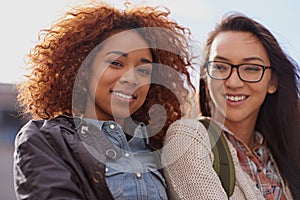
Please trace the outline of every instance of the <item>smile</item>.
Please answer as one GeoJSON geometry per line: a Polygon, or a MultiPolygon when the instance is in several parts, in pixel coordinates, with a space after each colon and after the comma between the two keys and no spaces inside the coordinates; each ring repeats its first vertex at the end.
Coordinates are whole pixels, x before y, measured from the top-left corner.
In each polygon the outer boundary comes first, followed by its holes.
{"type": "Polygon", "coordinates": [[[231,96],[227,95],[225,96],[227,100],[235,102],[241,101],[246,99],[248,97],[244,95],[242,96],[231,96]]]}
{"type": "Polygon", "coordinates": [[[124,99],[131,100],[135,99],[136,98],[132,95],[125,94],[121,92],[113,91],[112,90],[112,94],[116,96],[124,99]]]}

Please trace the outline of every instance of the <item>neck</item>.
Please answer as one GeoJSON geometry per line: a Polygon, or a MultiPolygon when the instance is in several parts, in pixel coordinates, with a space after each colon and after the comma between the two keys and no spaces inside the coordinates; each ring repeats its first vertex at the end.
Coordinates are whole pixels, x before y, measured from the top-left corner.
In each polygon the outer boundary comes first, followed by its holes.
{"type": "Polygon", "coordinates": [[[245,143],[249,148],[253,147],[254,146],[255,138],[254,140],[255,123],[251,124],[244,123],[242,122],[238,122],[238,123],[226,120],[225,123],[225,125],[229,130],[230,131],[235,134],[235,136],[245,143]]]}
{"type": "MultiPolygon", "coordinates": [[[[246,144],[250,148],[254,146],[255,138],[254,140],[254,135],[255,129],[256,119],[251,119],[240,121],[234,121],[227,118],[226,117],[225,122],[223,119],[224,124],[229,131],[231,132],[238,138],[246,144]]],[[[215,120],[221,122],[221,123],[223,122],[217,119],[219,118],[215,118],[215,120]]]]}
{"type": "Polygon", "coordinates": [[[121,119],[115,118],[115,122],[119,124],[123,129],[124,126],[124,119],[123,118],[121,119]]]}
{"type": "Polygon", "coordinates": [[[122,118],[111,118],[103,116],[98,116],[96,113],[92,112],[86,112],[84,115],[84,117],[88,118],[95,119],[102,121],[115,121],[117,123],[122,127],[124,126],[124,120],[126,119],[122,118]],[[94,114],[89,114],[92,113],[94,114]]]}

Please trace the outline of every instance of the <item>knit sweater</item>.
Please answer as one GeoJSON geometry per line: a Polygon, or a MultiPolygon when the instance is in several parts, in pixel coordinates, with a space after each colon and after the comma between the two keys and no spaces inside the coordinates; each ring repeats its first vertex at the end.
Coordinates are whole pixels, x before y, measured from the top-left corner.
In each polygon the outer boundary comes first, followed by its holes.
{"type": "MultiPolygon", "coordinates": [[[[208,133],[204,126],[195,119],[183,119],[177,121],[170,126],[167,133],[162,154],[162,160],[164,172],[168,187],[168,191],[170,199],[189,199],[222,200],[227,199],[227,195],[221,184],[221,182],[213,167],[214,156],[211,149],[212,149],[209,139],[208,133]]],[[[227,140],[235,167],[235,176],[236,176],[234,192],[230,199],[233,200],[261,200],[265,199],[262,194],[258,189],[250,177],[244,172],[239,163],[236,150],[235,149],[228,140],[227,140]]],[[[281,177],[281,181],[283,185],[283,191],[288,199],[292,199],[290,192],[281,177]]],[[[278,174],[279,174],[277,167],[275,166],[278,174]]]]}

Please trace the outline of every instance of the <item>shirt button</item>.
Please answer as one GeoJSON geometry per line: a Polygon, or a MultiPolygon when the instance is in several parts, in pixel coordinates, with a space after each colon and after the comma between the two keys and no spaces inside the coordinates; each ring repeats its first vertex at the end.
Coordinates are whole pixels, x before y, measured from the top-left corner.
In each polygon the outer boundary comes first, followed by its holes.
{"type": "Polygon", "coordinates": [[[102,180],[104,180],[103,175],[98,171],[96,171],[93,176],[93,181],[96,183],[98,183],[102,180]]]}
{"type": "Polygon", "coordinates": [[[111,124],[110,123],[109,128],[113,130],[114,128],[115,130],[115,125],[113,124],[111,124]]]}
{"type": "Polygon", "coordinates": [[[86,126],[82,126],[81,130],[81,134],[83,137],[87,137],[88,135],[88,127],[86,126]]]}
{"type": "Polygon", "coordinates": [[[141,178],[142,174],[139,172],[137,172],[136,175],[137,178],[141,178]]]}
{"type": "Polygon", "coordinates": [[[105,153],[107,157],[111,158],[112,159],[116,159],[117,155],[116,151],[113,149],[108,149],[105,153]]]}
{"type": "Polygon", "coordinates": [[[124,156],[128,158],[130,155],[127,151],[124,155],[124,156]]]}
{"type": "Polygon", "coordinates": [[[106,166],[105,171],[106,172],[108,172],[108,168],[106,166]]]}

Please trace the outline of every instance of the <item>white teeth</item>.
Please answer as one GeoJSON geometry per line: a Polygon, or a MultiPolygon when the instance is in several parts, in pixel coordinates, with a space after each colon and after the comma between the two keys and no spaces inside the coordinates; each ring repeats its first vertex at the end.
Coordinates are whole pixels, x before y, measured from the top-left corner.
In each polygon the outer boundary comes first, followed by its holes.
{"type": "Polygon", "coordinates": [[[113,92],[113,94],[122,98],[128,99],[132,99],[134,97],[127,95],[126,95],[122,93],[117,92],[113,92]]]}
{"type": "Polygon", "coordinates": [[[232,101],[236,101],[234,102],[240,101],[246,99],[246,96],[226,96],[226,99],[232,101]]]}

